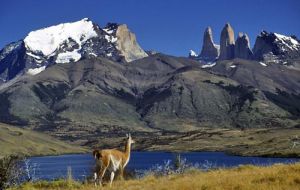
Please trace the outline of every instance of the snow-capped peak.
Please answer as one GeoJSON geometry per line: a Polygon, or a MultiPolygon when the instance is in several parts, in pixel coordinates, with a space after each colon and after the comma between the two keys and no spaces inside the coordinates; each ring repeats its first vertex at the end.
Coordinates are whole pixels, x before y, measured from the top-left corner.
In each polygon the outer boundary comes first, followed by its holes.
{"type": "Polygon", "coordinates": [[[288,48],[292,50],[298,50],[300,49],[300,45],[299,42],[291,37],[282,35],[277,33],[275,33],[273,34],[277,37],[277,41],[279,41],[283,44],[288,48]]]}
{"type": "Polygon", "coordinates": [[[55,50],[59,48],[61,44],[67,40],[71,39],[81,46],[84,42],[93,37],[98,36],[93,27],[93,23],[86,18],[79,21],[70,23],[65,23],[49,27],[34,31],[30,32],[24,40],[26,48],[34,52],[41,52],[45,56],[51,56],[55,51],[55,50]]]}

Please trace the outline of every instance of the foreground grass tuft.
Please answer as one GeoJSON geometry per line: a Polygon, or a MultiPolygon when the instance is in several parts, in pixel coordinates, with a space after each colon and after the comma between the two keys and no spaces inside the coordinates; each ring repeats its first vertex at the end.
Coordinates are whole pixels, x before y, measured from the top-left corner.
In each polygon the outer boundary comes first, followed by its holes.
{"type": "Polygon", "coordinates": [[[197,170],[192,170],[185,173],[160,177],[156,177],[152,175],[139,179],[124,181],[114,181],[112,189],[105,185],[103,188],[97,187],[97,188],[92,184],[84,184],[71,180],[60,180],[51,182],[39,181],[41,182],[23,184],[21,187],[14,189],[34,190],[38,189],[53,190],[73,190],[77,189],[84,190],[100,189],[121,190],[194,190],[251,190],[255,189],[264,190],[300,190],[300,163],[295,164],[288,164],[290,165],[279,164],[267,167],[260,167],[247,165],[231,169],[221,169],[204,172],[197,170]]]}

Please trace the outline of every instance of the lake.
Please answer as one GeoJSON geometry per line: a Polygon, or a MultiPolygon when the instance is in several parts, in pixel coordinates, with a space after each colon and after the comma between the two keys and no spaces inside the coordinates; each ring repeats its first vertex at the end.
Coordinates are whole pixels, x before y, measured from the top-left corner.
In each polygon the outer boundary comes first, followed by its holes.
{"type": "MultiPolygon", "coordinates": [[[[91,154],[71,154],[69,155],[34,157],[29,158],[29,164],[35,168],[35,173],[33,177],[37,179],[51,180],[64,177],[67,175],[68,166],[72,169],[72,174],[75,179],[82,180],[91,175],[95,164],[95,161],[91,154]]],[[[276,158],[254,157],[248,157],[234,156],[219,152],[191,152],[187,153],[181,153],[181,158],[185,158],[188,163],[195,164],[202,168],[217,167],[234,167],[242,164],[265,165],[270,165],[276,163],[291,163],[300,161],[300,159],[294,158],[276,158]]],[[[176,153],[160,152],[132,152],[130,161],[127,167],[128,170],[137,171],[141,171],[148,170],[157,165],[162,165],[169,160],[174,160],[176,153]]]]}

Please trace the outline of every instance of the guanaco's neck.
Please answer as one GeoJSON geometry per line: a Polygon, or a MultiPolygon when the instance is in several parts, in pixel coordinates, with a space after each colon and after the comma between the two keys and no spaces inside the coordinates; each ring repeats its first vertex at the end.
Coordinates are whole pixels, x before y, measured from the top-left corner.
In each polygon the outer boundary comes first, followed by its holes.
{"type": "Polygon", "coordinates": [[[128,139],[127,142],[125,146],[125,152],[126,158],[129,158],[130,157],[131,145],[130,141],[128,139]]]}

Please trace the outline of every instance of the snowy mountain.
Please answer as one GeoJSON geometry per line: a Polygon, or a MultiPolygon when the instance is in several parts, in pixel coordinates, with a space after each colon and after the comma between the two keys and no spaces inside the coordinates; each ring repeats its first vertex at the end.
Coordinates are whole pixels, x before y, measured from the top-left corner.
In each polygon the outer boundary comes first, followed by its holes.
{"type": "Polygon", "coordinates": [[[31,56],[36,59],[37,62],[42,62],[43,58],[47,58],[57,55],[55,62],[60,63],[64,63],[69,62],[73,59],[74,61],[78,61],[81,57],[80,51],[82,50],[82,46],[90,39],[98,36],[95,30],[92,22],[87,20],[88,19],[84,19],[78,22],[61,24],[43,29],[31,32],[28,35],[24,40],[27,51],[27,55],[31,56]],[[56,51],[61,50],[63,51],[56,51]]]}
{"type": "Polygon", "coordinates": [[[13,78],[18,74],[22,74],[26,73],[32,75],[38,74],[52,64],[75,62],[85,58],[98,57],[104,57],[117,62],[128,62],[148,56],[136,41],[135,35],[128,29],[126,25],[122,25],[109,23],[106,27],[102,29],[96,24],[86,18],[85,19],[70,23],[65,23],[45,28],[30,32],[24,39],[17,42],[9,44],[0,51],[0,78],[2,82],[4,82],[13,78]]]}
{"type": "Polygon", "coordinates": [[[263,31],[257,38],[254,46],[253,51],[255,58],[255,59],[264,61],[268,63],[279,63],[286,64],[291,60],[300,58],[300,42],[295,36],[291,37],[275,33],[269,33],[265,31],[263,31]]]}

